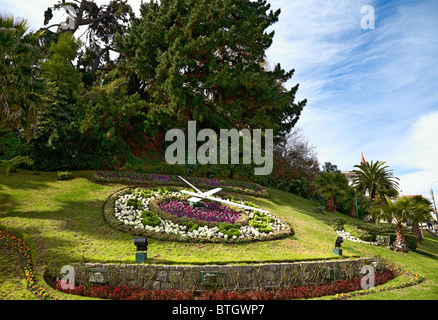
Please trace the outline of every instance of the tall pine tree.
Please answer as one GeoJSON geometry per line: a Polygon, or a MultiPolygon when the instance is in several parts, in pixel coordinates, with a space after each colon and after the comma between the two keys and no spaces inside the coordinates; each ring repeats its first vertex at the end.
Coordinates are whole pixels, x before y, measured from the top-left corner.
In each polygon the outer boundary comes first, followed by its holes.
{"type": "Polygon", "coordinates": [[[272,44],[274,32],[267,32],[268,28],[278,21],[280,10],[273,12],[266,1],[232,0],[163,0],[159,3],[154,1],[142,4],[140,17],[132,20],[130,28],[115,40],[118,48],[125,58],[124,65],[131,92],[137,92],[149,103],[147,127],[152,131],[159,127],[165,130],[172,127],[185,127],[188,120],[197,120],[200,126],[214,129],[225,128],[274,129],[275,134],[282,135],[290,131],[297,121],[307,100],[296,103],[294,98],[299,85],[287,90],[284,84],[292,77],[294,70],[284,71],[278,63],[271,71],[267,66],[266,51],[272,44]]]}

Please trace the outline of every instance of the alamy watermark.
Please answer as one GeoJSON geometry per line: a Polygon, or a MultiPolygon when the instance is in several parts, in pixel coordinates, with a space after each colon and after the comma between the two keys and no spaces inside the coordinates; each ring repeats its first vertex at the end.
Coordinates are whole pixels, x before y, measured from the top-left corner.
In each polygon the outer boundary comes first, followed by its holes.
{"type": "Polygon", "coordinates": [[[366,5],[361,8],[361,13],[364,14],[364,15],[361,20],[361,28],[365,30],[371,29],[375,29],[375,10],[373,6],[369,5],[366,5]]]}
{"type": "Polygon", "coordinates": [[[200,130],[197,134],[196,125],[196,121],[188,121],[187,140],[183,130],[179,129],[172,129],[167,132],[165,136],[165,141],[170,142],[174,141],[166,150],[165,155],[165,159],[168,164],[235,164],[254,164],[263,167],[257,167],[253,170],[255,175],[268,175],[272,172],[273,166],[273,129],[268,129],[264,130],[264,150],[262,150],[262,130],[258,129],[253,130],[252,135],[250,129],[243,129],[239,131],[236,129],[220,129],[219,142],[217,133],[214,130],[205,128],[200,130]],[[206,142],[198,148],[197,147],[197,142],[206,142]],[[242,141],[242,149],[239,142],[242,141]]]}
{"type": "Polygon", "coordinates": [[[368,265],[364,265],[363,267],[362,265],[361,271],[360,273],[365,275],[361,278],[361,288],[364,290],[371,289],[369,288],[374,288],[375,284],[375,268],[372,266],[368,265]]]}
{"type": "Polygon", "coordinates": [[[60,283],[60,285],[63,290],[67,290],[69,289],[74,290],[75,288],[75,271],[73,266],[68,265],[64,265],[61,269],[61,274],[65,275],[61,278],[60,283]]]}

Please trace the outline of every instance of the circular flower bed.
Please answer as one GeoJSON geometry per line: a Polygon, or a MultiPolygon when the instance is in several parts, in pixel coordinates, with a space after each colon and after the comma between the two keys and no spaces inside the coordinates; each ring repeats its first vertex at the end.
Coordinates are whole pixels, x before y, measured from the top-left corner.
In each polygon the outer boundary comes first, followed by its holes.
{"type": "MultiPolygon", "coordinates": [[[[202,206],[191,206],[187,200],[188,196],[177,191],[170,191],[165,188],[151,189],[124,189],[111,197],[105,206],[104,212],[107,223],[122,231],[131,233],[135,235],[165,240],[186,241],[201,241],[212,242],[229,241],[238,242],[260,240],[269,240],[283,238],[292,234],[291,228],[284,222],[273,215],[256,211],[244,210],[238,207],[225,205],[218,202],[210,201],[202,202],[202,206]]],[[[257,207],[254,203],[233,200],[235,202],[257,207]]]]}

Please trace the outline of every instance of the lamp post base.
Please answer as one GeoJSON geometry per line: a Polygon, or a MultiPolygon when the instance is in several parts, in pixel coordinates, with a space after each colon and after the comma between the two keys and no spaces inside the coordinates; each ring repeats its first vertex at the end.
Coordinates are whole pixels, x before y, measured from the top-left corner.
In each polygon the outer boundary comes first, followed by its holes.
{"type": "Polygon", "coordinates": [[[147,258],[147,252],[136,252],[136,263],[144,263],[147,258]]]}

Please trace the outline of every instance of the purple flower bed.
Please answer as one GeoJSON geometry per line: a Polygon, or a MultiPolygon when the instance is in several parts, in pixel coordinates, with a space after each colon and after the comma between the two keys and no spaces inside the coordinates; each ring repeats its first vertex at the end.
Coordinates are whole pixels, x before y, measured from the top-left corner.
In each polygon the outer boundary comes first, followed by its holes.
{"type": "MultiPolygon", "coordinates": [[[[95,172],[95,178],[100,181],[116,182],[117,181],[126,181],[142,183],[142,182],[155,183],[183,183],[176,175],[153,174],[137,173],[117,172],[95,172]]],[[[221,187],[225,187],[237,189],[244,191],[251,191],[259,194],[263,194],[264,190],[254,184],[249,182],[231,181],[203,178],[184,177],[189,182],[196,186],[221,187]]]]}
{"type": "Polygon", "coordinates": [[[159,204],[162,210],[167,212],[178,217],[186,217],[191,218],[208,222],[225,222],[233,224],[239,219],[240,219],[241,215],[230,208],[230,207],[222,205],[216,202],[203,202],[205,207],[193,207],[186,201],[166,201],[159,204]]]}

